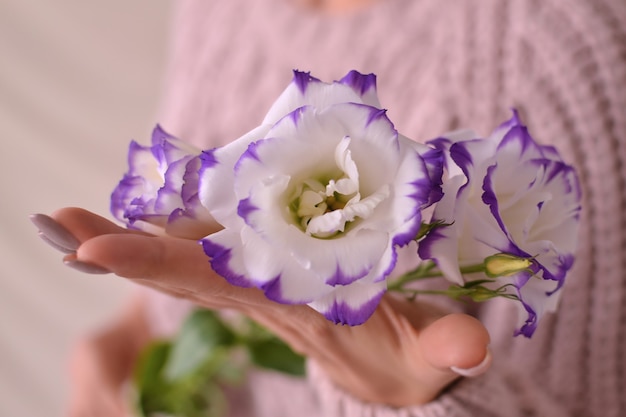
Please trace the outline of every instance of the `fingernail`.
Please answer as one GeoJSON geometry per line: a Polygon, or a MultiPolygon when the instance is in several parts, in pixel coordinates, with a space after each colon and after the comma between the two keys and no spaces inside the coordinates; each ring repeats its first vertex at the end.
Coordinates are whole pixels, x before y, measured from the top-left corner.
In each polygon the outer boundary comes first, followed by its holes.
{"type": "Polygon", "coordinates": [[[460,368],[455,366],[449,367],[452,371],[462,376],[469,377],[474,377],[480,375],[486,371],[489,367],[491,365],[492,357],[490,350],[487,347],[487,352],[482,362],[476,366],[471,368],[460,368]]]}
{"type": "Polygon", "coordinates": [[[80,241],[70,233],[70,232],[51,217],[44,214],[35,214],[30,215],[30,219],[34,225],[38,228],[42,236],[45,236],[45,241],[57,249],[72,252],[77,250],[80,245],[80,241]]]}
{"type": "Polygon", "coordinates": [[[57,244],[51,240],[44,234],[41,232],[39,232],[38,235],[42,240],[50,246],[59,251],[68,254],[75,253],[76,251],[64,247],[57,244]]]}
{"type": "Polygon", "coordinates": [[[64,264],[69,267],[81,272],[91,274],[107,274],[111,272],[107,269],[103,267],[93,264],[81,261],[76,259],[75,255],[68,255],[64,260],[64,264]]]}

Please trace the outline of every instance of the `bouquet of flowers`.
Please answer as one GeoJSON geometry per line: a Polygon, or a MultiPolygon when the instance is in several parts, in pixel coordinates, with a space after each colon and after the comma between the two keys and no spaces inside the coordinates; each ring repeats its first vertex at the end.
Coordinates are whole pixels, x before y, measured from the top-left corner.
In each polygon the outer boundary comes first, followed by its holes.
{"type": "Polygon", "coordinates": [[[554,147],[537,144],[516,112],[485,138],[470,130],[455,131],[421,144],[399,134],[378,101],[375,76],[352,71],[340,80],[327,84],[304,72],[294,71],[293,80],[270,108],[261,125],[225,146],[207,150],[196,149],[156,126],[150,147],[131,142],[129,153],[129,170],[113,193],[111,205],[114,216],[131,227],[149,232],[199,240],[214,270],[233,285],[260,288],[268,298],[278,303],[307,304],[333,322],[348,325],[361,325],[372,315],[385,291],[400,291],[412,297],[421,291],[413,286],[416,281],[437,277],[450,281],[447,289],[433,292],[480,301],[502,296],[519,306],[520,318],[515,334],[531,337],[542,315],[556,308],[566,276],[573,264],[580,210],[580,191],[575,170],[563,161],[554,147]],[[417,268],[398,276],[394,274],[400,249],[416,241],[415,258],[419,260],[417,268]]]}

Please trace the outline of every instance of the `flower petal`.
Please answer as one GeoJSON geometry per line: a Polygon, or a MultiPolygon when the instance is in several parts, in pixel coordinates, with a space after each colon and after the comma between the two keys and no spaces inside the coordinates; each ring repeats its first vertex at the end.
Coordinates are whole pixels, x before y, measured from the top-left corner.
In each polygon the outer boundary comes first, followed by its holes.
{"type": "Polygon", "coordinates": [[[352,326],[363,324],[374,312],[386,290],[386,281],[376,283],[369,283],[355,282],[348,286],[338,286],[329,294],[309,304],[313,308],[321,313],[329,320],[337,324],[346,324],[352,326]]]}
{"type": "MultiPolygon", "coordinates": [[[[269,110],[262,124],[274,124],[281,118],[298,108],[307,105],[322,109],[338,103],[364,103],[360,93],[358,93],[350,86],[337,82],[331,84],[322,82],[306,73],[298,71],[294,71],[294,77],[291,83],[283,93],[279,97],[269,110]]],[[[368,101],[372,102],[371,93],[367,95],[368,101]]]]}
{"type": "Polygon", "coordinates": [[[340,83],[348,86],[360,96],[363,104],[379,108],[381,107],[377,94],[376,87],[376,78],[375,74],[362,74],[357,71],[352,70],[342,78],[339,82],[340,83]]]}
{"type": "Polygon", "coordinates": [[[200,241],[204,251],[210,259],[212,270],[227,280],[231,284],[242,287],[254,287],[254,282],[249,277],[245,265],[241,262],[243,249],[241,235],[235,231],[224,229],[208,236],[200,241]]]}
{"type": "Polygon", "coordinates": [[[242,221],[236,214],[238,200],[231,185],[234,181],[234,167],[241,154],[245,151],[250,143],[264,136],[270,127],[261,125],[235,141],[223,147],[203,152],[200,158],[202,162],[198,175],[199,199],[203,206],[208,209],[217,222],[224,226],[230,225],[235,228],[242,226],[242,221]]]}

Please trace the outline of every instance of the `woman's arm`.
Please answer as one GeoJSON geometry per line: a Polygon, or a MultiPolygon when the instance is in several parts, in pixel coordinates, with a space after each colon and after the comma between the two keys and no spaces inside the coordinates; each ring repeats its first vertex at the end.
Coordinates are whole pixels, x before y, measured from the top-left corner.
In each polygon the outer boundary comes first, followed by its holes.
{"type": "Polygon", "coordinates": [[[124,397],[123,388],[124,384],[130,376],[138,355],[151,338],[145,314],[145,300],[143,294],[135,294],[119,316],[105,327],[79,341],[74,348],[70,360],[70,379],[71,389],[68,410],[68,417],[106,416],[111,417],[125,417],[131,415],[128,405],[128,399],[124,397]]]}

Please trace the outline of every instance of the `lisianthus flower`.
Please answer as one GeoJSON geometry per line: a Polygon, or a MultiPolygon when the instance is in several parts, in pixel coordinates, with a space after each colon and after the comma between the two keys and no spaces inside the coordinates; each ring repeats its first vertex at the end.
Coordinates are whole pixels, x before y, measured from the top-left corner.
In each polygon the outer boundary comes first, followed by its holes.
{"type": "MultiPolygon", "coordinates": [[[[432,259],[447,278],[460,286],[469,278],[462,275],[460,268],[485,263],[487,276],[481,277],[492,279],[491,288],[500,288],[517,298],[522,309],[521,319],[517,333],[530,337],[535,330],[539,319],[544,313],[555,310],[566,274],[573,264],[580,210],[580,189],[574,169],[563,162],[555,148],[537,144],[514,111],[512,118],[503,124],[488,138],[482,140],[472,131],[460,131],[435,140],[431,143],[446,154],[446,172],[443,183],[444,196],[435,207],[433,219],[447,226],[434,229],[420,244],[419,252],[421,259],[432,259]]],[[[482,279],[472,274],[471,279],[482,279]]]]}
{"type": "Polygon", "coordinates": [[[134,141],[129,145],[128,160],[129,169],[111,195],[111,211],[117,219],[126,223],[129,227],[160,235],[164,234],[191,239],[198,239],[215,230],[216,226],[208,211],[199,203],[198,192],[198,170],[200,166],[200,150],[166,133],[160,126],[156,126],[152,134],[152,146],[143,146],[134,141]]]}
{"type": "Polygon", "coordinates": [[[378,102],[374,74],[364,75],[353,70],[338,82],[324,83],[306,73],[295,71],[293,80],[271,108],[260,126],[228,145],[204,153],[200,179],[200,200],[224,229],[205,238],[202,242],[214,270],[235,285],[261,288],[268,298],[281,303],[308,304],[334,322],[352,325],[361,324],[373,313],[386,289],[386,278],[395,266],[398,247],[405,245],[416,237],[421,223],[421,210],[440,197],[442,161],[439,151],[417,144],[398,134],[378,102]]]}

